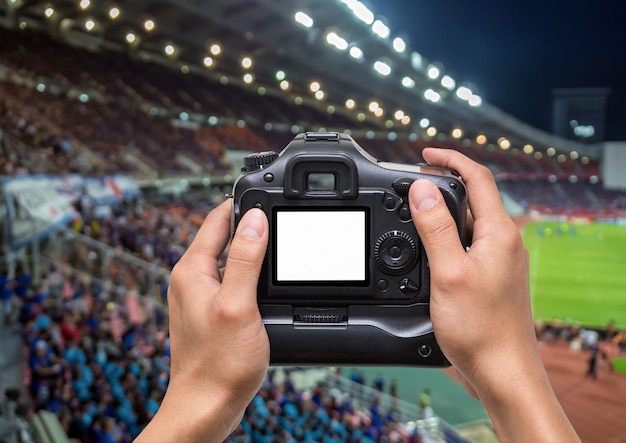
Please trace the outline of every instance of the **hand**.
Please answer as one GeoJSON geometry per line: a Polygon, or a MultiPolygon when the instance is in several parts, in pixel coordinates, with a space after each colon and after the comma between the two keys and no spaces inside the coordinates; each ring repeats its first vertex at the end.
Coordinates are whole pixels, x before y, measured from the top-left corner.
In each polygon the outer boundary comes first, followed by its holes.
{"type": "Polygon", "coordinates": [[[429,260],[431,280],[430,311],[435,336],[443,352],[460,374],[468,391],[482,400],[502,441],[578,441],[551,388],[538,352],[530,303],[528,273],[528,255],[517,227],[505,211],[492,174],[486,167],[478,164],[456,151],[429,148],[423,151],[424,159],[432,165],[452,168],[459,172],[467,187],[472,233],[471,247],[466,251],[460,241],[456,225],[438,188],[429,180],[418,180],[410,187],[409,198],[412,216],[429,260]]]}
{"type": "Polygon", "coordinates": [[[230,225],[230,202],[225,202],[209,214],[187,251],[172,271],[168,300],[170,317],[171,373],[169,386],[159,411],[136,441],[181,442],[189,441],[222,442],[238,425],[245,409],[261,386],[269,364],[269,341],[257,307],[257,283],[268,241],[268,222],[262,210],[252,209],[243,216],[233,239],[222,279],[218,267],[218,259],[228,244],[230,225]]]}

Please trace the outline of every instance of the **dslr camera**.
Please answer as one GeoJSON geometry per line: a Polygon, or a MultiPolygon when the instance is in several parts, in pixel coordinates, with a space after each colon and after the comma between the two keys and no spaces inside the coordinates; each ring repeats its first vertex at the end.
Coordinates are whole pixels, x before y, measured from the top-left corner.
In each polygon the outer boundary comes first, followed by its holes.
{"type": "Polygon", "coordinates": [[[252,208],[261,208],[269,219],[269,243],[258,285],[258,306],[269,337],[271,351],[270,362],[276,365],[362,365],[442,367],[450,365],[436,342],[429,313],[430,282],[428,260],[413,223],[407,199],[410,184],[417,179],[429,179],[438,186],[457,225],[460,238],[465,245],[467,201],[465,186],[456,171],[424,164],[408,165],[378,161],[346,134],[309,132],[297,135],[281,152],[258,152],[245,157],[242,173],[235,181],[232,194],[233,232],[245,212],[252,208]]]}

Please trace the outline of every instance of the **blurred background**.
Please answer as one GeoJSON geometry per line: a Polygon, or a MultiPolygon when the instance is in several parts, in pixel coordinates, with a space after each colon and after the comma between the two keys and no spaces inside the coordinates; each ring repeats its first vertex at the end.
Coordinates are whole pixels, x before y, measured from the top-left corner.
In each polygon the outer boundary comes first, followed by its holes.
{"type": "MultiPolygon", "coordinates": [[[[502,6],[492,2],[371,0],[0,0],[0,238],[0,442],[131,442],[157,411],[169,379],[167,290],[170,270],[191,242],[205,215],[229,193],[247,154],[270,150],[278,152],[299,132],[334,131],[347,133],[379,160],[408,164],[420,162],[423,147],[438,146],[458,150],[492,169],[506,207],[520,228],[531,258],[531,296],[542,357],[560,401],[584,442],[626,441],[626,81],[619,13],[581,0],[547,5],[536,0],[502,6]]],[[[407,368],[273,368],[229,442],[498,442],[483,405],[465,393],[450,370],[407,368]]]]}

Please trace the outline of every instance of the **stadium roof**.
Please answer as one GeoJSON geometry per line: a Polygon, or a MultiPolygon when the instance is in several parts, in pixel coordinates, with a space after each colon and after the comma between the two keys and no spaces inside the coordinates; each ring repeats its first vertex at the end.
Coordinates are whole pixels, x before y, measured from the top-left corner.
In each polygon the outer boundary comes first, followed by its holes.
{"type": "Polygon", "coordinates": [[[386,26],[385,22],[358,0],[116,0],[0,0],[0,17],[8,27],[28,26],[45,30],[57,38],[96,50],[103,47],[126,52],[140,58],[168,64],[177,69],[201,71],[216,78],[227,75],[230,82],[261,85],[278,93],[303,97],[322,110],[330,106],[357,119],[359,113],[382,129],[402,134],[423,132],[432,126],[448,138],[455,128],[472,141],[479,134],[485,134],[488,141],[495,144],[505,139],[519,149],[528,144],[538,151],[553,147],[560,152],[576,151],[593,158],[599,155],[596,147],[563,139],[531,127],[485,102],[467,85],[446,75],[441,65],[424,59],[386,26]],[[353,100],[354,109],[346,109],[347,100],[353,100]]]}

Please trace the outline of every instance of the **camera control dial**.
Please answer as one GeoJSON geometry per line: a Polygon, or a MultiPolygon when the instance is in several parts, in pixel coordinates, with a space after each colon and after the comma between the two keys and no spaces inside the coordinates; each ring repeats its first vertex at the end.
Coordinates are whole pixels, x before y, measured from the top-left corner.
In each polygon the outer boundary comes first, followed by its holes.
{"type": "Polygon", "coordinates": [[[254,153],[244,157],[244,163],[243,172],[252,172],[263,168],[271,163],[278,158],[278,154],[273,151],[266,151],[264,152],[254,153]]]}
{"type": "Polygon", "coordinates": [[[417,249],[415,241],[410,235],[405,232],[397,230],[385,232],[376,242],[374,249],[374,257],[379,268],[386,273],[394,275],[402,274],[414,267],[417,261],[417,249]]]}

